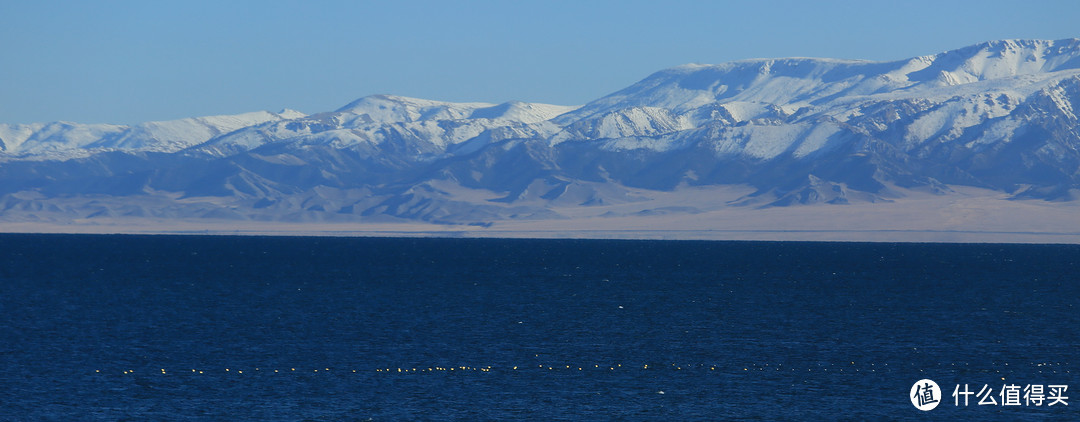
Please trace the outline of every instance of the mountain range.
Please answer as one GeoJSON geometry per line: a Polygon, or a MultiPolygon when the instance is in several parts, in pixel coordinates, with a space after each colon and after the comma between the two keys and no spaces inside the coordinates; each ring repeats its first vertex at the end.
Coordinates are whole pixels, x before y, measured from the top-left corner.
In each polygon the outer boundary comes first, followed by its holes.
{"type": "Polygon", "coordinates": [[[893,205],[926,195],[948,199],[976,191],[1000,201],[1074,204],[1080,196],[1080,39],[992,41],[937,54],[889,62],[808,58],[750,59],[715,65],[689,64],[660,71],[624,89],[578,107],[525,103],[454,103],[384,95],[363,97],[334,111],[308,114],[288,110],[127,125],[65,123],[0,125],[0,221],[69,224],[134,221],[329,222],[355,224],[416,222],[481,229],[513,221],[563,222],[589,219],[692,215],[730,210],[813,209],[820,214],[860,204],[893,205]]]}

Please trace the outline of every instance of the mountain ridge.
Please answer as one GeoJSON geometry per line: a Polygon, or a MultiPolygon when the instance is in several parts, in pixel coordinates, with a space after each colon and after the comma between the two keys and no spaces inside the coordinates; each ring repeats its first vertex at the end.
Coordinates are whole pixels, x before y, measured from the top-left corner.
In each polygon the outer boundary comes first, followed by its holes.
{"type": "Polygon", "coordinates": [[[1080,104],[1080,39],[992,41],[935,54],[887,62],[809,58],[749,59],[715,65],[689,64],[658,71],[621,90],[576,107],[511,101],[502,103],[457,103],[387,95],[365,96],[337,109],[308,115],[290,110],[143,123],[138,125],[0,124],[0,204],[0,219],[87,219],[94,215],[187,218],[231,218],[262,221],[422,221],[431,223],[489,225],[496,221],[573,219],[563,207],[574,205],[584,210],[639,203],[643,215],[698,213],[726,207],[774,207],[903,202],[910,191],[950,196],[958,185],[1000,192],[1008,198],[1070,202],[1080,196],[1080,138],[1076,111],[1080,104]],[[665,191],[740,185],[751,191],[706,209],[657,202],[665,191]],[[71,206],[73,198],[83,198],[84,206],[71,206]]]}

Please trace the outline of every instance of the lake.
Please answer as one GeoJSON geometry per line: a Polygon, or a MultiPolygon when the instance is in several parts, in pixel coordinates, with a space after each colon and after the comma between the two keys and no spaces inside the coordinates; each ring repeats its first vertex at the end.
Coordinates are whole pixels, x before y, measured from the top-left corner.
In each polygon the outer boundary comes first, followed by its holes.
{"type": "Polygon", "coordinates": [[[1058,396],[1077,396],[1080,342],[1080,245],[1053,245],[448,239],[204,236],[0,235],[0,400],[0,420],[529,420],[904,419],[1042,420],[1080,418],[1077,402],[1004,405],[1013,387],[1068,385],[1058,396]],[[910,391],[921,378],[938,383],[938,408],[924,413],[913,406],[910,391]],[[952,392],[967,385],[974,393],[968,405],[952,392]],[[998,405],[976,404],[993,397],[998,405]]]}

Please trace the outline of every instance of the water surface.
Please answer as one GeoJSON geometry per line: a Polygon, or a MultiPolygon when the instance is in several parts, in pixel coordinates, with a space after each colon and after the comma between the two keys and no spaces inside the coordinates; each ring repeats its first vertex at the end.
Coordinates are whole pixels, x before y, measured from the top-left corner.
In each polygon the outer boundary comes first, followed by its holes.
{"type": "Polygon", "coordinates": [[[0,418],[9,420],[273,420],[532,419],[536,420],[869,419],[1014,419],[1078,418],[1077,405],[1048,407],[954,406],[950,394],[957,383],[1000,388],[1002,384],[1067,384],[1075,397],[1080,325],[1077,246],[649,241],[402,239],[274,237],[0,235],[0,384],[0,418]],[[916,410],[906,396],[914,381],[929,377],[947,390],[942,405],[927,414],[916,410]]]}

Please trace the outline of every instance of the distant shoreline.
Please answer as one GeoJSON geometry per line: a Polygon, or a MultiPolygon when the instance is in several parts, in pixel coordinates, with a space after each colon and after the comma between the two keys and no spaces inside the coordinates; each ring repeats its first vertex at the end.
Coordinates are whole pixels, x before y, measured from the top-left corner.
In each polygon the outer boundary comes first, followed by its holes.
{"type": "Polygon", "coordinates": [[[12,224],[0,224],[0,234],[144,235],[209,236],[285,236],[308,237],[373,237],[505,239],[583,239],[606,240],[748,241],[833,242],[915,243],[989,243],[1012,244],[1080,244],[1080,232],[1063,233],[956,230],[911,230],[889,229],[827,230],[806,229],[780,230],[705,229],[699,230],[627,230],[605,229],[581,230],[511,230],[431,226],[421,228],[381,227],[378,223],[359,227],[354,224],[331,227],[321,224],[244,224],[227,227],[219,223],[199,227],[153,228],[144,226],[104,225],[65,225],[30,223],[12,224]]]}
{"type": "Polygon", "coordinates": [[[702,189],[663,194],[656,202],[649,201],[582,207],[548,207],[554,218],[522,218],[443,224],[378,216],[372,219],[358,216],[353,221],[282,221],[232,218],[166,218],[123,216],[73,218],[63,213],[0,213],[0,233],[136,234],[283,236],[497,238],[708,240],[961,243],[1080,244],[1080,202],[1019,201],[1002,199],[1005,194],[972,188],[954,187],[956,194],[936,195],[911,191],[902,199],[891,202],[756,208],[744,206],[724,206],[740,192],[720,189],[702,189]],[[691,208],[696,212],[653,212],[658,205],[674,203],[691,208]]]}

